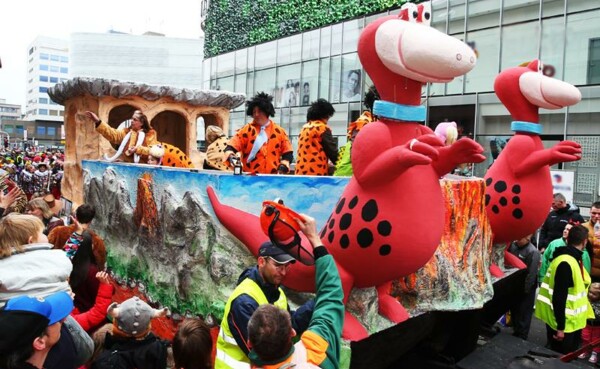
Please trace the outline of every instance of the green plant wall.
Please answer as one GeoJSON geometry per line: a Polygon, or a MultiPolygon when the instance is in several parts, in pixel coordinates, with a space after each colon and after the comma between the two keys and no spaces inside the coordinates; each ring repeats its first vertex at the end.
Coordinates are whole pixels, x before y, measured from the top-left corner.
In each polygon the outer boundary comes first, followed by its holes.
{"type": "Polygon", "coordinates": [[[397,8],[408,0],[211,0],[204,26],[205,36],[204,53],[206,58],[298,33],[361,16],[384,11],[391,8],[397,8]]]}

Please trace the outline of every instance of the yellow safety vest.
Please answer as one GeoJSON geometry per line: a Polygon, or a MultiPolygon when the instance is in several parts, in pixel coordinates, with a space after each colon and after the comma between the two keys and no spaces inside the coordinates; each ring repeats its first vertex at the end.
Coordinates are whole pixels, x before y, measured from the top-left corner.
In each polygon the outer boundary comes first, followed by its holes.
{"type": "Polygon", "coordinates": [[[594,318],[593,310],[587,297],[588,288],[591,282],[591,278],[586,270],[581,268],[576,259],[568,255],[560,255],[551,263],[540,287],[539,293],[536,300],[535,315],[553,329],[557,331],[557,324],[553,310],[552,301],[556,269],[561,262],[567,262],[571,268],[574,286],[569,288],[567,297],[565,313],[566,320],[564,332],[569,333],[583,329],[586,325],[586,320],[594,318]]]}
{"type": "MultiPolygon", "coordinates": [[[[250,369],[250,361],[244,352],[238,346],[231,333],[227,320],[232,301],[242,294],[247,294],[258,303],[259,306],[269,303],[261,288],[251,278],[247,278],[239,284],[233,292],[226,304],[217,342],[217,349],[215,363],[215,369],[250,369]]],[[[288,306],[287,299],[282,289],[279,287],[280,297],[273,305],[285,310],[287,310],[288,306]]]]}

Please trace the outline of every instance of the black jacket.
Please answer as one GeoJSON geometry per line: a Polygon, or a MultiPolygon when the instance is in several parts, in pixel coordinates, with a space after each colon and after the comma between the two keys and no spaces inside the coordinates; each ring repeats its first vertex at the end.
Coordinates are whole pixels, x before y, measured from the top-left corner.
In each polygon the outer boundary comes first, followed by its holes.
{"type": "Polygon", "coordinates": [[[91,369],[162,369],[166,368],[167,362],[167,342],[160,340],[151,333],[143,339],[138,340],[130,338],[118,338],[107,333],[103,350],[98,357],[92,364],[91,369]]]}
{"type": "Polygon", "coordinates": [[[570,220],[582,223],[584,222],[583,217],[578,213],[576,209],[570,209],[568,206],[561,209],[551,211],[542,226],[540,232],[540,238],[538,248],[546,248],[551,241],[562,237],[562,233],[566,225],[570,220]]]}

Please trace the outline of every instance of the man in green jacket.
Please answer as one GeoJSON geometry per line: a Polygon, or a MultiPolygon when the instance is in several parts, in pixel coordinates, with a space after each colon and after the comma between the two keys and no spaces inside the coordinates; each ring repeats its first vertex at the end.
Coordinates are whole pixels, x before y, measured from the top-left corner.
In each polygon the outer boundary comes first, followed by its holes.
{"type": "Polygon", "coordinates": [[[303,368],[308,367],[330,369],[339,369],[340,344],[344,315],[343,293],[340,277],[333,258],[322,244],[317,233],[315,219],[302,214],[303,219],[296,220],[300,227],[314,248],[316,275],[316,299],[314,311],[307,330],[301,336],[300,341],[292,346],[292,338],[297,334],[292,327],[289,312],[269,305],[261,305],[252,316],[248,324],[249,339],[252,350],[249,355],[252,367],[272,368],[291,367],[296,365],[303,368]]]}

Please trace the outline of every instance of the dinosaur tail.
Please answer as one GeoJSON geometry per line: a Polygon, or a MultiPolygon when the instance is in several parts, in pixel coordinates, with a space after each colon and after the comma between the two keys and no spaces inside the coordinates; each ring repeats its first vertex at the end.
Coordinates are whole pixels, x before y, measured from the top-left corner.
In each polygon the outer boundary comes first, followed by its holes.
{"type": "MultiPolygon", "coordinates": [[[[269,240],[262,230],[259,217],[227,205],[221,204],[213,188],[208,185],[207,190],[208,198],[219,221],[230,233],[243,243],[254,256],[257,256],[260,245],[264,242],[269,240]]],[[[315,286],[315,273],[314,266],[308,266],[296,261],[290,268],[283,283],[286,287],[303,292],[314,292],[315,286]]],[[[310,245],[307,239],[302,235],[302,245],[310,245]]]]}

